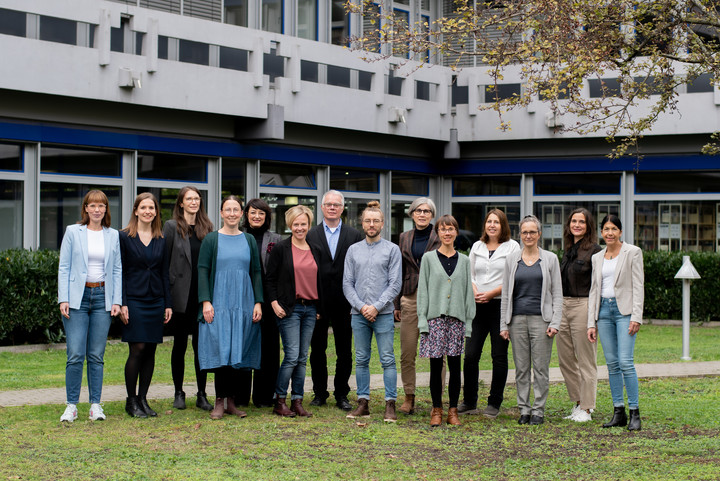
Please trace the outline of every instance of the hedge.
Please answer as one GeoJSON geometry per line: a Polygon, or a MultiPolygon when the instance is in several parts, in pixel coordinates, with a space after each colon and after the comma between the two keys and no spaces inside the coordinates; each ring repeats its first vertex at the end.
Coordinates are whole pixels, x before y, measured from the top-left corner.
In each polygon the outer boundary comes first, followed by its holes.
{"type": "MultiPolygon", "coordinates": [[[[49,250],[29,251],[18,248],[0,252],[0,344],[16,344],[30,342],[58,342],[62,337],[62,323],[57,304],[57,282],[58,252],[49,250]]],[[[720,303],[717,298],[720,291],[720,253],[709,252],[695,253],[645,251],[644,255],[645,269],[645,318],[660,319],[682,319],[682,282],[673,278],[682,264],[682,255],[689,255],[693,264],[702,278],[693,282],[691,292],[691,317],[693,321],[707,321],[720,320],[720,303]]]]}

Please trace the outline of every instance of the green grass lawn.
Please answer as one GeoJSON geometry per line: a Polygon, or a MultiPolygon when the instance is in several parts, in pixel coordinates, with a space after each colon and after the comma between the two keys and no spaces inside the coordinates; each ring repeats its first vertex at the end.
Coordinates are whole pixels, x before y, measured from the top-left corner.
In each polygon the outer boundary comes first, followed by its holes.
{"type": "MultiPolygon", "coordinates": [[[[47,350],[21,354],[4,352],[0,354],[0,391],[56,387],[64,387],[64,372],[66,357],[64,350],[47,350]]],[[[647,325],[641,328],[636,345],[635,359],[637,363],[651,363],[680,362],[682,337],[682,328],[647,325]]],[[[691,355],[694,361],[720,360],[720,329],[714,328],[692,327],[691,332],[691,355]]],[[[124,384],[124,366],[127,356],[127,345],[123,343],[113,343],[108,345],[105,358],[105,384],[124,384]]],[[[172,342],[158,346],[155,371],[153,382],[162,383],[171,383],[170,356],[172,342]]],[[[491,369],[489,338],[485,346],[479,369],[491,369]]],[[[333,337],[329,335],[328,360],[330,374],[334,373],[335,361],[333,337]]],[[[191,349],[189,345],[186,360],[186,380],[191,381],[195,378],[192,366],[191,349]]],[[[370,366],[372,373],[378,374],[383,372],[378,359],[376,346],[373,344],[373,356],[370,366]]],[[[429,372],[429,363],[427,359],[418,358],[417,372],[429,372]]],[[[400,345],[399,334],[396,330],[395,341],[395,349],[396,359],[399,364],[400,345]]],[[[605,364],[601,346],[598,350],[598,364],[605,364]]],[[[554,345],[551,366],[557,367],[557,357],[554,345]]],[[[510,355],[510,368],[514,366],[510,355]]],[[[308,363],[308,377],[310,374],[310,367],[308,363]]]]}
{"type": "Polygon", "coordinates": [[[418,390],[419,412],[412,416],[401,415],[397,424],[382,423],[381,392],[372,392],[371,417],[364,425],[351,422],[335,406],[311,409],[315,416],[309,419],[281,419],[265,410],[250,408],[246,419],[230,418],[212,422],[206,413],[195,408],[172,412],[170,399],[152,403],[161,415],[153,419],[132,419],[123,413],[123,402],[105,402],[107,422],[87,422],[87,404],[80,404],[81,418],[69,425],[58,422],[58,406],[0,408],[0,479],[147,480],[276,480],[339,479],[397,480],[410,479],[439,480],[491,479],[514,480],[716,480],[720,475],[720,383],[716,377],[640,380],[643,430],[632,434],[621,428],[607,430],[599,427],[612,413],[607,381],[598,386],[598,409],[591,423],[579,424],[561,419],[569,408],[563,384],[551,385],[544,426],[518,426],[514,387],[508,386],[503,411],[495,421],[478,416],[462,416],[462,427],[429,428],[429,390],[418,390]]]}

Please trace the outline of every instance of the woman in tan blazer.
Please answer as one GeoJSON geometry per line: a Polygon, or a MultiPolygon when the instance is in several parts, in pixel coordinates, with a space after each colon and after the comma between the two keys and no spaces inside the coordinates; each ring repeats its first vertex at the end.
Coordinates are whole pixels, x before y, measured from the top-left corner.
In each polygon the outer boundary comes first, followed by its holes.
{"type": "Polygon", "coordinates": [[[638,379],[634,364],[634,346],[637,333],[642,322],[644,295],[644,277],[642,252],[640,248],[621,241],[622,225],[618,217],[612,214],[606,216],[601,223],[601,233],[607,247],[592,257],[592,266],[593,272],[588,304],[588,340],[595,342],[599,333],[607,365],[614,408],[613,418],[602,427],[627,426],[628,430],[640,430],[638,379]],[[623,392],[623,384],[627,393],[630,416],[629,423],[625,410],[623,392]]]}

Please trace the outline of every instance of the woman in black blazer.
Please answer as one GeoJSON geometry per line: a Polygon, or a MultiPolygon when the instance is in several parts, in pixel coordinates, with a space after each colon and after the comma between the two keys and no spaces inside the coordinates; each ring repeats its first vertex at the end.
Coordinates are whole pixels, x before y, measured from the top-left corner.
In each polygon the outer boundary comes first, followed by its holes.
{"type": "Polygon", "coordinates": [[[169,275],[173,306],[173,318],[172,323],[174,338],[171,356],[171,369],[175,392],[173,407],[179,409],[186,409],[185,394],[183,388],[185,369],[185,357],[189,337],[192,333],[192,344],[197,387],[196,407],[210,412],[213,407],[208,400],[206,392],[207,373],[199,368],[198,351],[198,258],[202,241],[207,234],[213,231],[213,226],[204,209],[202,196],[197,188],[185,185],[179,192],[173,212],[173,218],[165,223],[163,232],[169,256],[169,275]]]}
{"type": "Polygon", "coordinates": [[[306,241],[306,236],[312,222],[313,214],[307,206],[299,205],[291,208],[285,214],[286,224],[291,228],[292,236],[276,245],[270,253],[266,273],[266,299],[270,303],[275,315],[283,344],[284,357],[278,373],[275,391],[275,404],[273,412],[278,415],[288,417],[302,416],[311,417],[310,413],[302,407],[307,357],[316,321],[320,316],[319,310],[321,295],[321,286],[318,267],[319,253],[317,249],[306,241]],[[286,404],[287,391],[292,380],[291,409],[286,404]]]}
{"type": "Polygon", "coordinates": [[[122,274],[123,280],[121,318],[124,324],[122,340],[129,343],[129,355],[125,367],[125,379],[127,392],[126,411],[133,417],[157,416],[156,412],[148,405],[146,397],[154,369],[156,344],[162,342],[163,324],[168,322],[172,315],[168,270],[168,256],[163,236],[158,202],[152,193],[143,193],[137,196],[133,208],[133,214],[128,225],[120,234],[120,244],[123,267],[122,274]]]}

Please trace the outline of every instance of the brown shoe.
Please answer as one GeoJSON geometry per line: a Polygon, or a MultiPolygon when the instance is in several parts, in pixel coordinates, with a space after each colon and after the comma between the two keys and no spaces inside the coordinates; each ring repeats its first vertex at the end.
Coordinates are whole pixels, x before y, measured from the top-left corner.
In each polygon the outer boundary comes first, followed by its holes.
{"type": "Polygon", "coordinates": [[[456,408],[449,408],[449,409],[448,415],[446,423],[450,425],[457,426],[461,425],[461,424],[458,417],[458,409],[456,408]]]}
{"type": "Polygon", "coordinates": [[[287,417],[295,417],[296,413],[292,411],[287,407],[286,402],[286,398],[281,398],[277,397],[275,401],[275,405],[272,412],[280,416],[287,417]]]}
{"type": "Polygon", "coordinates": [[[430,423],[431,427],[437,427],[441,425],[442,423],[443,413],[443,409],[440,407],[433,407],[431,412],[431,416],[430,423]]]}
{"type": "Polygon", "coordinates": [[[228,396],[227,401],[227,407],[224,412],[227,414],[234,415],[243,418],[247,416],[246,412],[238,409],[235,404],[234,398],[228,396]]]}
{"type": "Polygon", "coordinates": [[[358,407],[354,410],[347,414],[346,418],[353,419],[361,417],[366,418],[370,417],[370,415],[368,403],[368,399],[360,398],[358,401],[358,407]]]}
{"type": "Polygon", "coordinates": [[[415,394],[406,394],[403,404],[400,406],[399,411],[409,415],[415,412],[415,394]]]}
{"type": "Polygon", "coordinates": [[[397,421],[396,408],[396,401],[392,400],[386,401],[386,405],[384,419],[385,422],[390,422],[394,423],[397,421]]]}
{"type": "Polygon", "coordinates": [[[290,410],[295,413],[299,416],[304,417],[312,417],[312,414],[303,408],[302,403],[302,398],[298,398],[291,401],[291,406],[290,410]]]}
{"type": "Polygon", "coordinates": [[[213,409],[210,413],[210,418],[214,420],[219,420],[224,416],[225,408],[225,398],[216,397],[215,401],[215,405],[213,409]]]}

